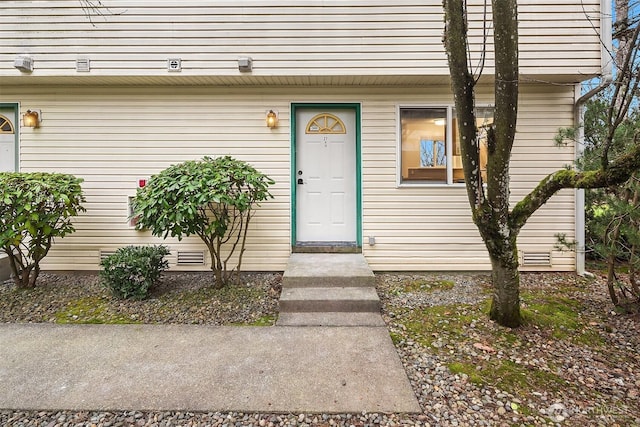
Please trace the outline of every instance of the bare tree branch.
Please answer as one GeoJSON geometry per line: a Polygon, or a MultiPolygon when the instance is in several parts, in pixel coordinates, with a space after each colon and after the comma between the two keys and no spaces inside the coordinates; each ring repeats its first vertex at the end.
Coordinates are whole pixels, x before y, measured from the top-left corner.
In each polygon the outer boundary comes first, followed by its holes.
{"type": "Polygon", "coordinates": [[[96,26],[93,20],[93,16],[105,17],[105,15],[120,15],[126,13],[126,10],[118,12],[114,12],[108,7],[103,4],[102,0],[79,0],[82,10],[92,26],[96,26]]]}

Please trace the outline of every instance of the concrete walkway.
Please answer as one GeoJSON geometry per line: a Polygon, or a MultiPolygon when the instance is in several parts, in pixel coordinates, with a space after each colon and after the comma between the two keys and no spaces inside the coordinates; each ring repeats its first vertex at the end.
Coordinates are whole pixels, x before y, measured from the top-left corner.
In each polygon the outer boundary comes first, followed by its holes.
{"type": "Polygon", "coordinates": [[[177,325],[65,325],[43,324],[0,324],[0,409],[73,410],[149,410],[336,413],[354,412],[419,412],[420,408],[385,327],[220,327],[177,325]]]}

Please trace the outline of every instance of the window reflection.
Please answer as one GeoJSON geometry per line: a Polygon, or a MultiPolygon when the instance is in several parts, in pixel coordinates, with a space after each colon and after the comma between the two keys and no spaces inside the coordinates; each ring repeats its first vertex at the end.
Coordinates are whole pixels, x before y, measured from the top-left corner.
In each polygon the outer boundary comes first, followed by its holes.
{"type": "MultiPolygon", "coordinates": [[[[460,144],[454,110],[450,108],[409,107],[400,109],[401,139],[401,181],[415,182],[450,183],[460,183],[464,182],[460,144]],[[446,121],[449,111],[452,118],[450,122],[446,121]],[[449,141],[446,135],[450,135],[449,141]]],[[[481,172],[486,180],[487,148],[487,130],[489,125],[493,123],[493,109],[484,107],[476,109],[480,163],[481,172]]]]}
{"type": "Polygon", "coordinates": [[[446,108],[403,108],[400,112],[402,135],[401,139],[402,163],[402,180],[420,180],[446,182],[446,167],[447,161],[446,138],[446,124],[447,112],[446,108]]]}

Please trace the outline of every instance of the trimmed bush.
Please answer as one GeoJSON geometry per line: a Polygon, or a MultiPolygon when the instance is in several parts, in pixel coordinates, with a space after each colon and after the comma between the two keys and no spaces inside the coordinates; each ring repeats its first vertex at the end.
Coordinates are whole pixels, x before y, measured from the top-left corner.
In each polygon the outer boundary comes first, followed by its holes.
{"type": "Polygon", "coordinates": [[[137,229],[150,229],[153,235],[165,238],[169,236],[181,239],[186,236],[198,235],[208,248],[215,279],[215,288],[221,288],[239,275],[250,221],[259,203],[273,197],[268,190],[274,181],[245,162],[226,156],[215,158],[205,157],[199,161],[188,161],[172,166],[151,177],[146,186],[138,190],[134,204],[135,213],[138,217],[137,229]]]}
{"type": "Polygon", "coordinates": [[[149,289],[158,281],[163,271],[168,268],[168,262],[163,258],[170,253],[166,246],[128,246],[119,249],[113,254],[100,261],[103,268],[100,273],[104,285],[110,289],[116,297],[123,299],[143,299],[147,297],[149,289]]]}
{"type": "Polygon", "coordinates": [[[0,176],[0,251],[8,255],[14,282],[18,288],[34,288],[40,271],[40,262],[48,253],[55,239],[60,238],[75,231],[71,218],[86,210],[81,206],[85,200],[82,193],[81,185],[82,179],[69,174],[51,173],[25,173],[3,172],[0,176]]]}

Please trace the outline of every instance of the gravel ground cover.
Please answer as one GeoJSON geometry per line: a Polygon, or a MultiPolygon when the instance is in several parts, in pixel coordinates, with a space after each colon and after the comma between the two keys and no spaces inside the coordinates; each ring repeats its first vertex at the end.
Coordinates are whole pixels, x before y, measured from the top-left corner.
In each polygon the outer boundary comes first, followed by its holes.
{"type": "Polygon", "coordinates": [[[34,290],[17,291],[9,282],[0,287],[0,322],[100,323],[200,324],[217,325],[244,324],[273,324],[276,317],[281,278],[281,273],[244,273],[240,284],[217,290],[212,288],[213,275],[209,272],[180,273],[164,273],[157,285],[151,289],[149,297],[144,300],[121,300],[114,298],[95,273],[41,274],[34,290]]]}
{"type": "MultiPolygon", "coordinates": [[[[353,414],[271,414],[152,412],[0,411],[0,426],[105,426],[366,426],[389,425],[444,426],[508,426],[531,425],[588,426],[640,426],[640,318],[636,315],[620,314],[613,311],[602,279],[584,279],[569,273],[522,274],[523,311],[528,324],[514,331],[500,327],[486,318],[490,288],[487,274],[427,274],[384,273],[377,275],[377,286],[383,305],[383,315],[423,412],[417,415],[365,413],[353,414]]],[[[198,273],[171,273],[166,275],[148,300],[122,302],[111,297],[94,274],[44,275],[36,290],[20,292],[7,285],[0,286],[0,322],[123,323],[255,324],[272,325],[276,316],[281,278],[279,274],[257,273],[243,275],[243,283],[221,292],[208,288],[210,275],[198,273]]]]}
{"type": "Polygon", "coordinates": [[[640,426],[640,318],[636,315],[621,315],[612,310],[602,279],[588,280],[568,273],[536,274],[522,274],[522,299],[526,325],[516,330],[501,327],[488,320],[490,289],[488,277],[479,275],[379,275],[379,292],[384,302],[383,314],[406,370],[423,409],[424,423],[443,426],[496,425],[640,426]]]}

